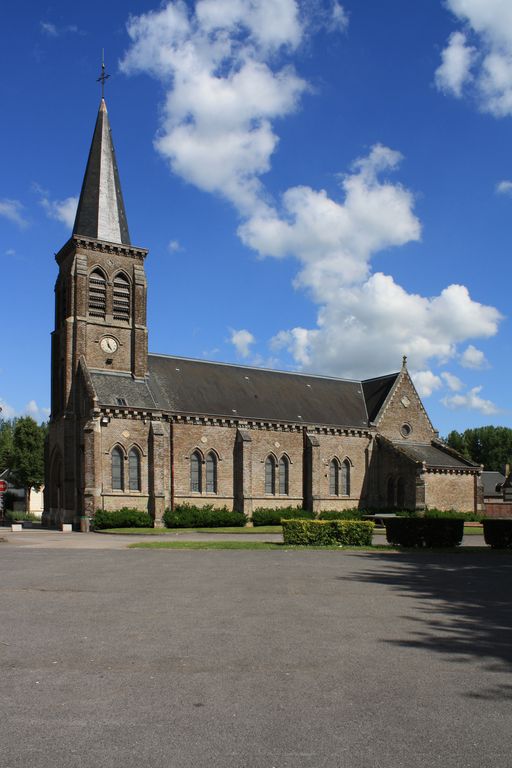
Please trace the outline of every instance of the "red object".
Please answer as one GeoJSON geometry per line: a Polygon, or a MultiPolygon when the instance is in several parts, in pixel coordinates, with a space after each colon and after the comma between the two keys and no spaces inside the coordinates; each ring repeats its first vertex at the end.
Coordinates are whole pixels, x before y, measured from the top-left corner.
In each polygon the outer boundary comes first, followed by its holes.
{"type": "Polygon", "coordinates": [[[7,484],[6,481],[2,480],[0,480],[0,493],[5,492],[7,488],[7,484]]]}

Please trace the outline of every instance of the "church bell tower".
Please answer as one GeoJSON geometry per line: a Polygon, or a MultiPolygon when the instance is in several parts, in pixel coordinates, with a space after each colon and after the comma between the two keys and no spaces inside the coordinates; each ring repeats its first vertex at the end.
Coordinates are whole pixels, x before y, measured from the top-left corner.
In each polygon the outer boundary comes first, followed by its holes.
{"type": "Polygon", "coordinates": [[[83,483],[80,457],[83,421],[89,415],[84,413],[78,386],[80,370],[96,370],[130,374],[135,379],[143,379],[147,373],[146,281],[144,265],[147,250],[133,246],[130,237],[106,104],[102,96],[98,112],[72,234],[69,240],[56,255],[59,272],[55,287],[55,329],[52,334],[51,413],[46,465],[47,469],[45,510],[50,522],[73,521],[80,513],[80,494],[83,483]]]}

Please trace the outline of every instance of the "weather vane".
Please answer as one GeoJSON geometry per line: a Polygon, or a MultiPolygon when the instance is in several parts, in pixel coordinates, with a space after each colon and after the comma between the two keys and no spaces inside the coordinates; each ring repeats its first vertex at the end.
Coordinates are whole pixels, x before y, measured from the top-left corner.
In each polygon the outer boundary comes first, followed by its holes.
{"type": "Polygon", "coordinates": [[[105,82],[110,76],[110,74],[106,74],[105,70],[104,55],[104,49],[102,49],[102,58],[101,73],[100,77],[97,78],[97,82],[101,82],[101,88],[102,100],[104,97],[104,88],[105,82]]]}

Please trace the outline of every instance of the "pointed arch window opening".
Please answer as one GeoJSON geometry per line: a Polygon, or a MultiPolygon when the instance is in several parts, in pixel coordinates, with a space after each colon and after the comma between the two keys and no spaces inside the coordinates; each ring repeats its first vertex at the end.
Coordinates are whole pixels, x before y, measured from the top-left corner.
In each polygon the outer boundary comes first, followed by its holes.
{"type": "Polygon", "coordinates": [[[202,458],[196,450],[191,456],[190,461],[190,490],[194,493],[202,493],[202,458]]]}
{"type": "Polygon", "coordinates": [[[140,453],[137,448],[132,448],[129,452],[128,458],[129,472],[129,491],[141,491],[141,458],[140,453]]]}
{"type": "Polygon", "coordinates": [[[217,494],[217,457],[214,452],[209,452],[206,458],[206,492],[208,493],[217,494]]]}
{"type": "Polygon", "coordinates": [[[279,495],[289,495],[289,461],[286,456],[282,456],[279,462],[279,495]]]}
{"type": "Polygon", "coordinates": [[[273,456],[268,456],[265,461],[265,493],[271,495],[275,495],[276,491],[276,465],[275,460],[273,456]]]}
{"type": "Polygon", "coordinates": [[[89,277],[89,284],[88,307],[89,315],[98,318],[105,319],[106,313],[106,278],[100,270],[94,270],[89,277]]]}
{"type": "Polygon", "coordinates": [[[350,474],[351,466],[349,461],[346,459],[341,463],[340,480],[340,489],[341,495],[346,496],[350,496],[350,474]]]}
{"type": "Polygon", "coordinates": [[[122,451],[119,447],[114,447],[111,454],[111,460],[112,490],[124,490],[124,459],[122,451]]]}
{"type": "Polygon", "coordinates": [[[331,495],[338,496],[340,491],[339,490],[339,484],[340,468],[339,463],[336,459],[332,459],[329,466],[329,494],[331,495]]]}
{"type": "Polygon", "coordinates": [[[129,321],[131,312],[130,282],[124,274],[119,274],[114,278],[113,285],[113,320],[120,320],[129,321]]]}

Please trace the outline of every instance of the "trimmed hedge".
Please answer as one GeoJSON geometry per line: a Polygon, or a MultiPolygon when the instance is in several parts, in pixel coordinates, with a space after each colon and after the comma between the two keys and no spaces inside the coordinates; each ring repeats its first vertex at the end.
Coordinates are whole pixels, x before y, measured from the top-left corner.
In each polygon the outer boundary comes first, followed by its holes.
{"type": "Polygon", "coordinates": [[[369,521],[329,520],[282,520],[284,545],[321,546],[371,546],[374,524],[369,521]]]}
{"type": "Polygon", "coordinates": [[[242,513],[230,511],[227,507],[217,508],[210,504],[203,507],[198,507],[187,504],[176,505],[174,511],[167,509],[164,514],[163,521],[166,527],[171,528],[231,527],[244,527],[247,521],[247,517],[242,513]]]}
{"type": "Polygon", "coordinates": [[[425,518],[434,519],[455,519],[462,520],[466,522],[481,522],[484,516],[480,514],[467,512],[469,513],[459,512],[455,510],[441,510],[434,508],[425,511],[424,516],[425,518]]]}
{"type": "Polygon", "coordinates": [[[153,527],[153,521],[149,513],[126,507],[116,511],[97,510],[93,520],[93,527],[98,530],[102,529],[132,527],[153,527]]]}
{"type": "Polygon", "coordinates": [[[424,517],[404,518],[391,518],[385,520],[386,535],[388,543],[398,546],[410,548],[418,548],[425,547],[432,548],[455,547],[461,544],[464,531],[464,521],[459,514],[459,518],[428,518],[424,517]]]}
{"type": "Polygon", "coordinates": [[[496,549],[508,549],[512,548],[512,519],[504,519],[494,518],[492,519],[483,519],[483,526],[485,543],[496,549]]]}
{"type": "Polygon", "coordinates": [[[327,510],[320,513],[318,517],[319,520],[362,520],[364,514],[368,514],[364,510],[360,510],[356,508],[351,508],[353,509],[348,509],[339,511],[333,510],[327,510]]]}
{"type": "Polygon", "coordinates": [[[275,525],[280,525],[282,519],[314,519],[313,513],[300,507],[285,507],[283,508],[258,508],[253,511],[252,520],[254,526],[275,525]]]}

